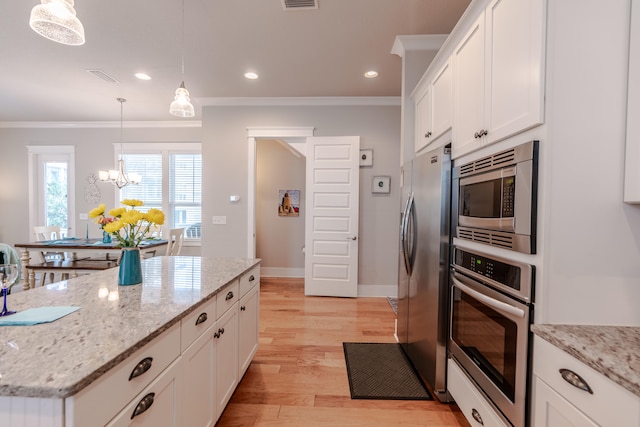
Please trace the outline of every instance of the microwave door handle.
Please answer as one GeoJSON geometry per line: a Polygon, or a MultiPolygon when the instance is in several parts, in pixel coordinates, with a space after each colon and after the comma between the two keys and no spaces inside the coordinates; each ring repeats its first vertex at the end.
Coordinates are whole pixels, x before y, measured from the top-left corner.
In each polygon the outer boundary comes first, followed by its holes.
{"type": "Polygon", "coordinates": [[[515,317],[520,318],[524,318],[525,314],[524,310],[494,299],[479,292],[472,289],[453,276],[451,278],[455,285],[460,289],[474,298],[497,310],[507,313],[515,317]]]}

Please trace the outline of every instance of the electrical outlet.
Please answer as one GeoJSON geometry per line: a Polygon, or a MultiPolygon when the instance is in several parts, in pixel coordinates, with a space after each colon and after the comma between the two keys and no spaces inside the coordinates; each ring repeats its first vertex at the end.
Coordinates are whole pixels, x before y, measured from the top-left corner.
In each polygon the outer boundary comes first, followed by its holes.
{"type": "Polygon", "coordinates": [[[223,225],[226,224],[226,216],[214,216],[213,219],[213,224],[219,225],[223,225]]]}
{"type": "Polygon", "coordinates": [[[80,213],[79,215],[79,219],[82,220],[87,220],[88,218],[88,213],[80,213]]]}

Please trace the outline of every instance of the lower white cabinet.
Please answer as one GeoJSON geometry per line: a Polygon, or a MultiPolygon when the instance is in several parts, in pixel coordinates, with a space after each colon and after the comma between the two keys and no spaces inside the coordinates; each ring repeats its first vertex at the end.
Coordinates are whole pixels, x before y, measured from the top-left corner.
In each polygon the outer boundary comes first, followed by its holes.
{"type": "Polygon", "coordinates": [[[542,338],[534,336],[534,359],[533,363],[534,385],[533,417],[531,425],[536,427],[629,426],[640,426],[640,398],[542,338]]]}
{"type": "Polygon", "coordinates": [[[216,378],[215,385],[216,418],[218,418],[221,414],[232,395],[238,383],[238,312],[235,306],[230,309],[216,322],[217,330],[214,335],[215,345],[215,374],[216,378]]]}
{"type": "Polygon", "coordinates": [[[259,328],[259,303],[260,299],[259,286],[254,286],[247,294],[242,297],[238,304],[239,316],[239,331],[238,354],[239,359],[238,370],[238,377],[240,380],[248,368],[258,348],[259,328]]]}
{"type": "Polygon", "coordinates": [[[183,426],[180,415],[182,408],[181,402],[182,378],[180,374],[180,360],[176,360],[164,371],[157,377],[106,426],[109,427],[144,426],[155,426],[178,427],[183,426]]]}
{"type": "Polygon", "coordinates": [[[472,427],[506,427],[507,426],[471,382],[466,375],[454,360],[448,359],[447,389],[466,418],[472,427]]]}

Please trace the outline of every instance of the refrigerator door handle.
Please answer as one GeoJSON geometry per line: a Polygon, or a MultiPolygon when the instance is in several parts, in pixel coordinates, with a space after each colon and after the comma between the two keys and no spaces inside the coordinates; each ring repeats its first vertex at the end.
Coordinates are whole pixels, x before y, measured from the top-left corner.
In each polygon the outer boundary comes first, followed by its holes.
{"type": "Polygon", "coordinates": [[[409,221],[412,221],[415,229],[415,221],[414,196],[412,192],[406,206],[403,218],[402,231],[402,240],[405,269],[408,275],[411,276],[413,268],[413,253],[411,253],[415,248],[415,244],[409,247],[408,235],[409,227],[409,221]]]}

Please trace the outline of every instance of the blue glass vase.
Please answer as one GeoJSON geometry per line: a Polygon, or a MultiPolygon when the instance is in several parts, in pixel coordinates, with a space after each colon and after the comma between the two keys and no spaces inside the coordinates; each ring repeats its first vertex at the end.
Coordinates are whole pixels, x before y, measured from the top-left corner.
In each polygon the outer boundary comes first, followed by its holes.
{"type": "Polygon", "coordinates": [[[122,248],[122,252],[119,267],[118,284],[123,286],[134,285],[142,283],[142,274],[140,249],[136,247],[134,248],[122,248]]]}
{"type": "Polygon", "coordinates": [[[105,231],[103,231],[102,242],[105,243],[111,243],[112,241],[111,235],[105,231]]]}

